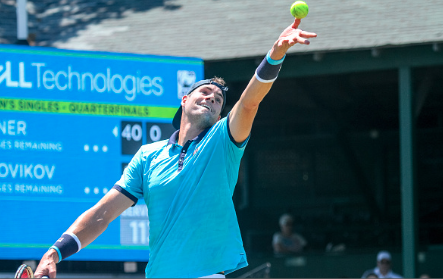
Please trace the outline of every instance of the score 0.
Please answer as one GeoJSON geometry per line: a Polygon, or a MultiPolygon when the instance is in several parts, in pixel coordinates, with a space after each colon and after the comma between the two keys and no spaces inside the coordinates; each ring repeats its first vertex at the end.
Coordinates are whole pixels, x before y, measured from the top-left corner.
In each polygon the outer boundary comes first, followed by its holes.
{"type": "Polygon", "coordinates": [[[147,141],[148,144],[162,140],[169,139],[171,135],[175,132],[175,128],[169,123],[146,123],[147,141]]]}

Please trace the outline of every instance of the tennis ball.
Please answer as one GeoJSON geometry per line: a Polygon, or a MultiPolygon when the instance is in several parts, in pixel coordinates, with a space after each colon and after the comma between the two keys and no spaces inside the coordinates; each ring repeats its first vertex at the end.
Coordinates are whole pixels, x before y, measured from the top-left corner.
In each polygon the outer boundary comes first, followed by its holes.
{"type": "Polygon", "coordinates": [[[296,18],[299,19],[306,17],[309,11],[309,8],[307,4],[303,1],[297,1],[293,3],[290,9],[291,14],[296,18]]]}

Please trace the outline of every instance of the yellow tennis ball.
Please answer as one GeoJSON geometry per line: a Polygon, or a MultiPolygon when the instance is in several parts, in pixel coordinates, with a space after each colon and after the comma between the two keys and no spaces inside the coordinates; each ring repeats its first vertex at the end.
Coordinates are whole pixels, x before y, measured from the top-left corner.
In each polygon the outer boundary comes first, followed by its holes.
{"type": "Polygon", "coordinates": [[[308,5],[303,1],[297,1],[293,3],[290,9],[291,14],[296,18],[301,19],[307,16],[309,9],[308,5]]]}

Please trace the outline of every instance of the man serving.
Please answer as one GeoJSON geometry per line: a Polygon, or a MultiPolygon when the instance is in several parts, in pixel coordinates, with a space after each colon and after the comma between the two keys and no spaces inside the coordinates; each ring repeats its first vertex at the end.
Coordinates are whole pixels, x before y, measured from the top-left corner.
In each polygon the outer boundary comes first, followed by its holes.
{"type": "Polygon", "coordinates": [[[306,32],[298,29],[301,19],[297,19],[283,31],[259,66],[239,100],[225,118],[221,119],[221,114],[226,102],[227,88],[223,79],[215,78],[200,81],[194,84],[182,99],[180,108],[174,118],[173,124],[178,130],[169,139],[142,146],[131,161],[118,182],[97,204],[82,214],[44,255],[35,273],[36,278],[47,274],[53,279],[56,275],[56,264],[88,245],[102,233],[112,221],[128,208],[136,203],[138,199],[143,198],[148,208],[150,227],[150,256],[146,271],[146,277],[220,277],[246,266],[247,261],[233,204],[232,197],[237,180],[240,161],[249,138],[253,122],[260,103],[269,91],[279,72],[288,49],[298,43],[309,44],[308,38],[317,37],[315,33],[306,32]]]}

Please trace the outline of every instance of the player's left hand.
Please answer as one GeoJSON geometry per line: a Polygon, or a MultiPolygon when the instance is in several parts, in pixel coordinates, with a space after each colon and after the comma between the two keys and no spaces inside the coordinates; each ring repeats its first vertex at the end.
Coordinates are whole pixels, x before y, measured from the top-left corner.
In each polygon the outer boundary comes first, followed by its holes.
{"type": "Polygon", "coordinates": [[[275,54],[278,56],[284,56],[288,49],[298,43],[303,44],[309,45],[310,43],[309,38],[317,37],[316,33],[309,32],[298,29],[299,23],[300,25],[301,20],[296,18],[293,23],[289,26],[282,32],[277,40],[274,45],[274,52],[278,52],[275,54]]]}
{"type": "Polygon", "coordinates": [[[53,249],[49,249],[43,256],[34,274],[35,279],[36,278],[42,278],[46,276],[50,278],[56,278],[56,263],[59,261],[57,252],[53,249]]]}

